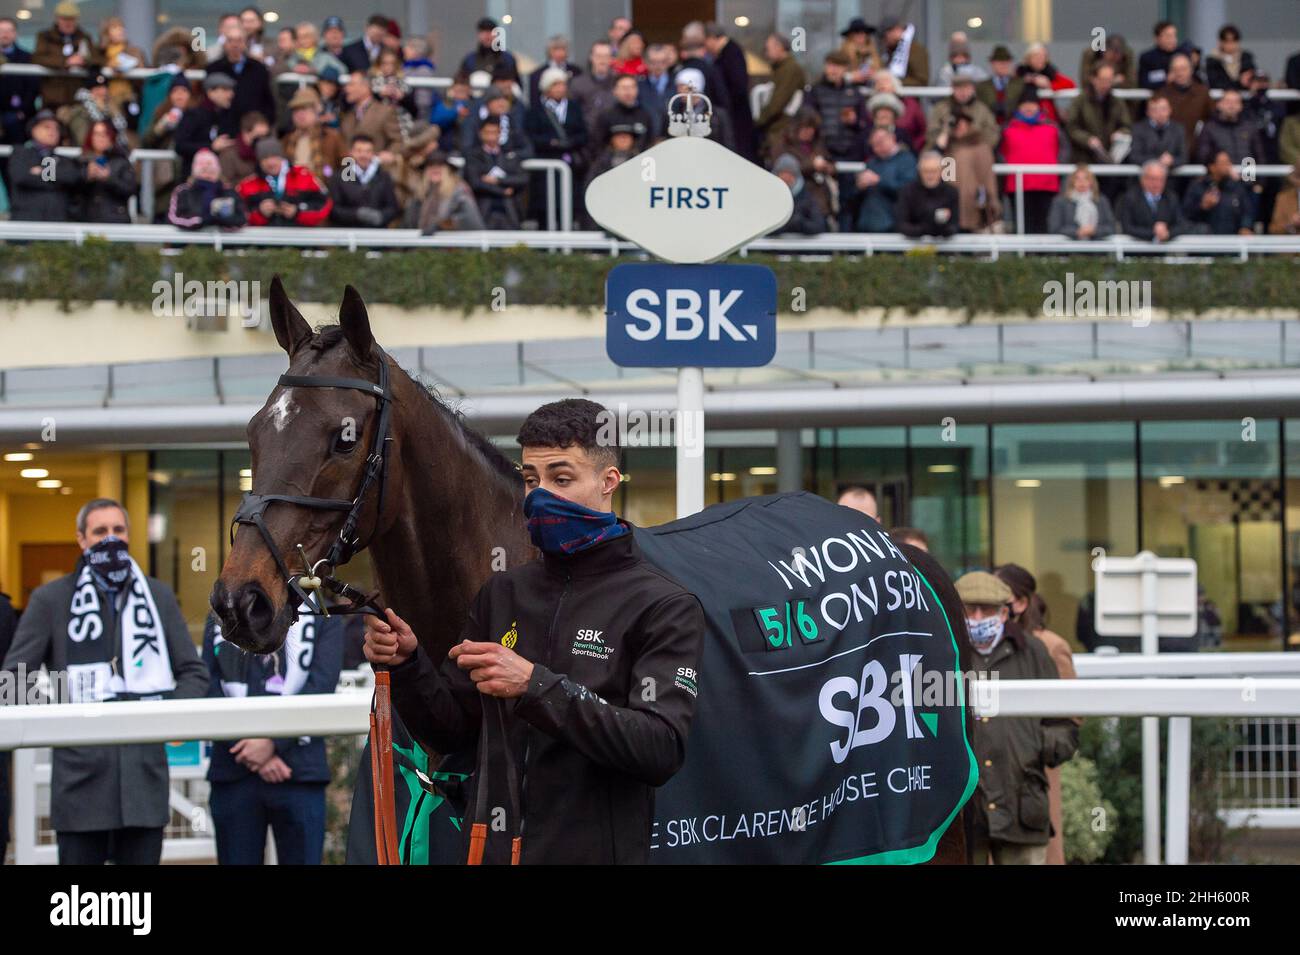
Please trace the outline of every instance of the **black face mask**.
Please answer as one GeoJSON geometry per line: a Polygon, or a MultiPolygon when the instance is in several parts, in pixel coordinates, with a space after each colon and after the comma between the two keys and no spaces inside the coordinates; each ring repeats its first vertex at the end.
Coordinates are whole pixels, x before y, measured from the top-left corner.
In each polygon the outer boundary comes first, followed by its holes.
{"type": "Polygon", "coordinates": [[[87,564],[94,575],[107,590],[118,591],[129,579],[131,572],[131,563],[127,543],[118,537],[110,535],[88,548],[84,553],[87,564]]]}

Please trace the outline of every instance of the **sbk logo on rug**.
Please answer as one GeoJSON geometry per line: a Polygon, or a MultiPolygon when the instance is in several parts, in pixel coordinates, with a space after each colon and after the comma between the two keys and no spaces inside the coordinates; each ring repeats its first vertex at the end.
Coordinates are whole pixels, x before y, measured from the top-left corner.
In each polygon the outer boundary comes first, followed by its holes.
{"type": "Polygon", "coordinates": [[[605,631],[593,629],[579,629],[576,634],[571,649],[571,654],[577,656],[584,656],[606,662],[614,654],[614,648],[606,643],[601,636],[605,631]]]}

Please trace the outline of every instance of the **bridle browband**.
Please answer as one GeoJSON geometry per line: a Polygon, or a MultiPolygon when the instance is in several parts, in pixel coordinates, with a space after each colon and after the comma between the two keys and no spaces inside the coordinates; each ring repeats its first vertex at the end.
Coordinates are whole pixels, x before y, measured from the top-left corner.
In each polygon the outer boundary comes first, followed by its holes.
{"type": "Polygon", "coordinates": [[[383,511],[388,455],[390,410],[393,399],[389,386],[389,373],[384,354],[376,348],[379,366],[378,383],[366,379],[328,376],[281,375],[278,385],[289,387],[343,388],[363,391],[377,399],[378,417],[359,487],[352,500],[285,494],[246,494],[232,520],[231,544],[238,524],[248,524],[257,528],[294,600],[292,606],[295,621],[302,605],[314,606],[308,591],[316,592],[318,611],[305,613],[310,616],[327,616],[331,614],[382,613],[377,592],[368,595],[333,576],[334,571],[348,562],[361,548],[357,530],[367,494],[373,484],[378,481],[375,527],[379,526],[383,511]],[[342,526],[325,557],[311,565],[301,544],[296,545],[305,567],[301,573],[290,572],[263,519],[266,507],[277,501],[317,510],[347,511],[342,526]],[[327,611],[324,595],[325,590],[350,602],[327,611]],[[323,565],[329,573],[319,573],[323,565]]]}

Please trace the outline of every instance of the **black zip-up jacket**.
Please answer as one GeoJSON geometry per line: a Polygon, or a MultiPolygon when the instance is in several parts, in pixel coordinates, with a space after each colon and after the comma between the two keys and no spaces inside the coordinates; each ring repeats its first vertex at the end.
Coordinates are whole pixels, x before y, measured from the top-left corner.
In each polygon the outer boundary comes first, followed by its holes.
{"type": "Polygon", "coordinates": [[[508,861],[512,835],[521,832],[523,864],[643,863],[648,860],[655,791],[681,767],[698,689],[698,668],[705,622],[698,599],[648,563],[629,532],[567,558],[552,555],[491,577],[477,595],[462,635],[466,640],[504,643],[535,665],[530,685],[521,697],[506,701],[480,695],[469,676],[451,660],[433,661],[420,651],[391,672],[394,705],[413,736],[437,753],[477,751],[480,770],[468,784],[466,818],[460,829],[466,837],[474,820],[488,823],[486,862],[508,861]],[[484,752],[486,746],[488,789],[479,799],[484,752]],[[518,785],[508,785],[512,766],[518,785]]]}

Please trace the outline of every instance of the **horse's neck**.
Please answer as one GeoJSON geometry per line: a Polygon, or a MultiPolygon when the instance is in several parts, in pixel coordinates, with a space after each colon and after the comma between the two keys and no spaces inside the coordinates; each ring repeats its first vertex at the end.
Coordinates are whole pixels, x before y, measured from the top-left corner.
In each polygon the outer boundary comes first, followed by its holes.
{"type": "MultiPolygon", "coordinates": [[[[418,393],[401,402],[404,414],[393,422],[394,438],[401,443],[402,492],[384,505],[397,518],[369,545],[383,601],[411,625],[426,650],[439,656],[458,640],[472,599],[490,572],[528,559],[528,544],[519,503],[482,455],[467,444],[458,427],[418,393]]],[[[408,387],[423,387],[410,381],[408,387]]]]}

